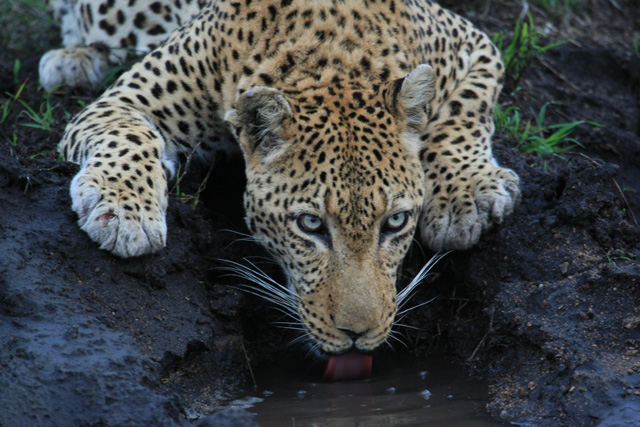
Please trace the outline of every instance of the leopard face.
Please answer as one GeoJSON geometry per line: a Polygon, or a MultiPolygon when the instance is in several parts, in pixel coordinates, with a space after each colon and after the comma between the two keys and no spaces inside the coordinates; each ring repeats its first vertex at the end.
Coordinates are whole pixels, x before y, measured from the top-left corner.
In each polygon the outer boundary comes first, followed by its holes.
{"type": "Polygon", "coordinates": [[[285,271],[296,300],[299,319],[306,329],[308,337],[325,353],[340,353],[354,348],[363,351],[371,351],[387,340],[393,324],[397,307],[395,287],[399,267],[410,245],[424,200],[422,167],[419,159],[416,128],[424,121],[424,102],[430,95],[431,69],[424,66],[406,79],[369,88],[314,90],[286,98],[279,90],[258,87],[242,95],[227,119],[235,128],[246,159],[248,184],[245,195],[246,221],[252,233],[277,259],[285,271]],[[413,108],[407,94],[422,91],[421,107],[413,108]]]}

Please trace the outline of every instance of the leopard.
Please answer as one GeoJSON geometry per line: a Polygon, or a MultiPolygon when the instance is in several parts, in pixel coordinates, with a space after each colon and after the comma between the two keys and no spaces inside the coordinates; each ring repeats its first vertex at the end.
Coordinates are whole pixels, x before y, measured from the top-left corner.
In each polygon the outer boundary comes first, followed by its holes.
{"type": "MultiPolygon", "coordinates": [[[[406,293],[397,291],[401,266],[415,237],[434,252],[469,249],[479,242],[482,234],[512,214],[520,199],[519,176],[498,163],[492,154],[493,114],[506,72],[500,54],[488,35],[464,18],[429,0],[262,0],[212,1],[70,0],[54,2],[81,42],[63,50],[64,61],[87,62],[87,51],[100,51],[101,62],[120,61],[108,56],[119,48],[143,44],[150,51],[69,122],[58,148],[65,159],[80,165],[70,184],[71,201],[81,229],[103,249],[125,259],[161,251],[167,244],[166,212],[169,198],[168,183],[175,178],[178,156],[191,153],[206,165],[219,150],[237,149],[245,164],[244,217],[250,234],[271,254],[284,273],[282,282],[268,285],[303,331],[303,338],[321,354],[370,353],[393,338],[393,326],[406,293]],[[177,26],[162,40],[137,24],[160,18],[177,26]],[[99,38],[101,46],[89,44],[99,38]]],[[[54,82],[73,85],[79,75],[90,86],[99,73],[67,76],[46,64],[54,82]]],[[[42,61],[51,64],[59,54],[55,51],[42,61]]],[[[260,276],[247,270],[245,277],[260,276]]]]}

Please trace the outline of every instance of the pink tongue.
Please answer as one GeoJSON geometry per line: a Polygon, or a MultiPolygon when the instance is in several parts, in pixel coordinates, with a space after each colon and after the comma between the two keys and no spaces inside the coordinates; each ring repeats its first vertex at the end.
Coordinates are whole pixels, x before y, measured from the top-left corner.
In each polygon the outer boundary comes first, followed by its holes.
{"type": "Polygon", "coordinates": [[[356,352],[350,352],[337,356],[331,356],[324,375],[324,380],[331,381],[350,380],[367,378],[371,376],[372,366],[372,356],[356,352]]]}

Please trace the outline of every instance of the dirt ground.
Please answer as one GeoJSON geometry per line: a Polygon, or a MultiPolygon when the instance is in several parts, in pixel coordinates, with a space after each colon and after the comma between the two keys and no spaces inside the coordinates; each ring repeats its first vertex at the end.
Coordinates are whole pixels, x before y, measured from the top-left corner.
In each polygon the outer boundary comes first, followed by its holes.
{"type": "MultiPolygon", "coordinates": [[[[532,6],[537,27],[549,31],[548,41],[572,40],[538,57],[518,82],[509,80],[499,102],[519,106],[529,120],[550,100],[547,123],[592,120],[604,126],[579,126],[574,135],[584,146],[544,165],[534,154],[522,154],[507,136],[496,134],[494,152],[501,163],[515,170],[522,179],[523,201],[515,213],[502,226],[489,232],[475,249],[451,254],[437,266],[438,274],[422,286],[416,301],[436,300],[414,311],[403,323],[420,328],[403,330],[410,352],[417,357],[440,355],[458,361],[471,376],[489,381],[491,396],[486,410],[497,419],[529,425],[609,426],[638,425],[640,418],[640,168],[640,55],[632,41],[640,39],[640,8],[635,0],[585,0],[585,7],[570,18],[554,17],[532,6]]],[[[231,286],[236,282],[216,269],[226,260],[255,259],[274,276],[278,274],[259,247],[232,231],[244,232],[241,204],[243,181],[241,160],[218,158],[196,210],[183,194],[194,194],[209,169],[193,167],[172,196],[167,216],[169,232],[167,248],[153,255],[123,261],[99,250],[77,226],[75,214],[71,210],[68,186],[78,166],[58,161],[55,149],[69,115],[75,114],[94,94],[60,91],[55,95],[54,124],[50,131],[22,126],[28,119],[13,113],[0,124],[0,406],[4,410],[0,425],[74,425],[182,425],[197,421],[205,426],[237,422],[247,414],[219,412],[225,402],[252,389],[252,372],[280,360],[305,360],[306,349],[288,346],[293,335],[268,323],[278,319],[276,311],[231,286]]],[[[53,26],[49,36],[32,41],[34,48],[20,51],[11,44],[0,52],[0,106],[29,78],[20,98],[31,106],[41,105],[44,94],[36,86],[38,56],[60,42],[53,26]],[[17,77],[13,74],[15,58],[22,60],[17,77]]],[[[523,7],[519,1],[444,2],[492,35],[503,30],[508,36],[523,7]]],[[[406,260],[405,275],[414,274],[430,255],[416,246],[406,260]]]]}

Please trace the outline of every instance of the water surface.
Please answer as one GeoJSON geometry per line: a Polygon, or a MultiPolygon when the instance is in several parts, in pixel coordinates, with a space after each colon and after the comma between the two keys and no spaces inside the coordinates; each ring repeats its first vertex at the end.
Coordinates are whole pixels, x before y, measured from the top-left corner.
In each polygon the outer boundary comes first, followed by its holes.
{"type": "Polygon", "coordinates": [[[487,384],[467,379],[460,367],[436,360],[386,362],[383,367],[376,367],[374,358],[374,377],[365,380],[330,383],[310,379],[308,374],[298,371],[293,367],[279,367],[255,373],[258,389],[253,398],[243,399],[247,410],[257,415],[257,421],[262,427],[279,426],[325,426],[329,427],[356,426],[459,426],[480,427],[504,425],[485,416],[484,407],[488,399],[487,384]]]}

